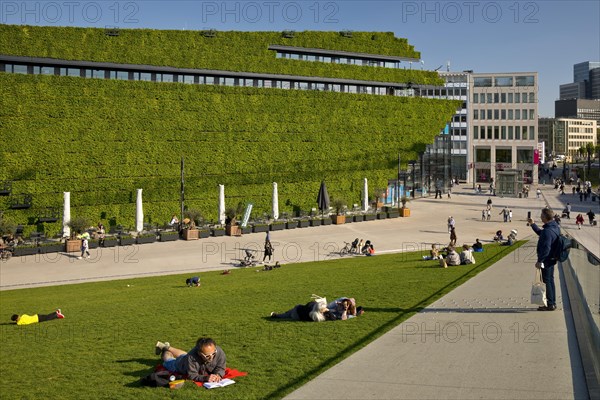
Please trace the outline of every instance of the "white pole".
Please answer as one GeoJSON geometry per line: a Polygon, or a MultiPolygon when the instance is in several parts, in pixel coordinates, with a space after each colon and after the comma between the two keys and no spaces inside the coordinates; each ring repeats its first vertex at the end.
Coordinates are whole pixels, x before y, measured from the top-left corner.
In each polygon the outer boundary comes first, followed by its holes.
{"type": "Polygon", "coordinates": [[[70,229],[69,224],[71,220],[70,207],[70,192],[64,192],[64,197],[63,220],[63,237],[65,237],[69,238],[70,236],[70,229]]]}
{"type": "Polygon", "coordinates": [[[144,217],[143,213],[142,194],[142,189],[137,189],[136,213],[136,230],[139,234],[139,232],[143,231],[143,221],[144,217]]]}
{"type": "Polygon", "coordinates": [[[273,182],[273,188],[272,209],[272,216],[273,220],[277,220],[279,218],[278,197],[278,186],[276,182],[273,182]]]}
{"type": "Polygon", "coordinates": [[[218,221],[220,225],[226,224],[225,223],[225,218],[226,220],[225,211],[225,198],[224,185],[220,184],[219,187],[219,193],[218,214],[219,212],[218,221]]]}

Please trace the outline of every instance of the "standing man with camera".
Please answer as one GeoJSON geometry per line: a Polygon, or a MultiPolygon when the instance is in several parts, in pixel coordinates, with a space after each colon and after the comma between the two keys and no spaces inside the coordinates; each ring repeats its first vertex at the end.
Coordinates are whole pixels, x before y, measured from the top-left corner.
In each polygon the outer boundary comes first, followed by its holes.
{"type": "Polygon", "coordinates": [[[554,311],[556,308],[556,298],[554,276],[554,268],[558,260],[558,255],[561,250],[557,248],[559,245],[560,229],[557,223],[554,219],[554,212],[549,208],[543,208],[540,217],[543,223],[543,228],[537,226],[532,218],[528,218],[528,223],[539,237],[536,250],[537,256],[536,268],[541,269],[543,282],[546,286],[546,291],[547,305],[538,307],[538,311],[554,311]]]}

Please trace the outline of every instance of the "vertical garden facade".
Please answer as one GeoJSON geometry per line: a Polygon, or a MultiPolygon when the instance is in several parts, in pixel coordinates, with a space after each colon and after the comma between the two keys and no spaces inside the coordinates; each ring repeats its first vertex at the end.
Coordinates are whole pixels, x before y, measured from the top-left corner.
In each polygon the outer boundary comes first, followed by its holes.
{"type": "MultiPolygon", "coordinates": [[[[164,223],[179,209],[181,157],[185,158],[185,207],[199,209],[208,220],[217,220],[218,184],[225,184],[227,204],[253,203],[255,216],[270,211],[272,182],[278,182],[280,210],[291,213],[316,207],[316,197],[320,182],[325,179],[331,196],[358,204],[365,176],[373,188],[387,186],[387,180],[396,176],[398,153],[403,160],[415,159],[450,120],[460,102],[415,97],[414,86],[441,84],[436,73],[409,68],[421,56],[405,40],[388,33],[358,32],[243,32],[128,30],[112,31],[90,28],[67,28],[0,25],[0,132],[3,140],[0,150],[0,184],[10,189],[0,200],[4,218],[19,224],[28,224],[26,230],[40,230],[39,217],[62,205],[62,192],[71,192],[72,215],[112,224],[132,225],[135,217],[135,189],[144,188],[144,209],[147,223],[164,223]]],[[[49,235],[59,232],[60,222],[42,225],[49,235]]]]}

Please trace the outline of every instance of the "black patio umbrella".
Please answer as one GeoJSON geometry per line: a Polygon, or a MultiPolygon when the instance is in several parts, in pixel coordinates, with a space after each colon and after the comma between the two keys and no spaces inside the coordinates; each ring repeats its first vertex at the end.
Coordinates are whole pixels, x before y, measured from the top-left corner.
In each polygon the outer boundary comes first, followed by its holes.
{"type": "Polygon", "coordinates": [[[322,214],[323,215],[325,211],[329,211],[330,203],[329,197],[326,186],[324,181],[322,181],[319,191],[317,199],[317,202],[319,210],[321,210],[322,214]]]}

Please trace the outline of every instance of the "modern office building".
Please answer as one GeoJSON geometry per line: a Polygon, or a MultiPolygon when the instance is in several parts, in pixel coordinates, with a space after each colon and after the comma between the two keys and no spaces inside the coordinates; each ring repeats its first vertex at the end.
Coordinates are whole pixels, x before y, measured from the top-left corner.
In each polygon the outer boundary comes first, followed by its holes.
{"type": "Polygon", "coordinates": [[[594,90],[594,85],[599,85],[598,78],[600,62],[593,62],[587,61],[573,65],[573,81],[572,83],[560,85],[560,100],[573,99],[600,99],[600,89],[594,90]]]}
{"type": "Polygon", "coordinates": [[[600,99],[570,99],[568,100],[559,100],[555,101],[555,118],[566,118],[589,119],[593,119],[600,123],[600,99]]]}
{"type": "Polygon", "coordinates": [[[559,118],[540,118],[538,122],[538,140],[545,143],[546,155],[552,157],[559,155],[565,155],[567,160],[571,162],[579,156],[579,148],[584,147],[589,143],[597,145],[597,129],[598,125],[596,121],[591,119],[559,118]]]}
{"type": "Polygon", "coordinates": [[[539,160],[537,152],[538,108],[538,77],[536,72],[526,72],[522,73],[474,73],[470,82],[471,103],[468,107],[471,111],[467,117],[471,128],[471,142],[468,154],[469,182],[487,184],[494,182],[497,193],[505,195],[516,195],[524,184],[537,184],[537,164],[539,160]]]}
{"type": "Polygon", "coordinates": [[[600,99],[600,67],[590,70],[589,74],[590,78],[591,94],[591,99],[600,99]]]}

